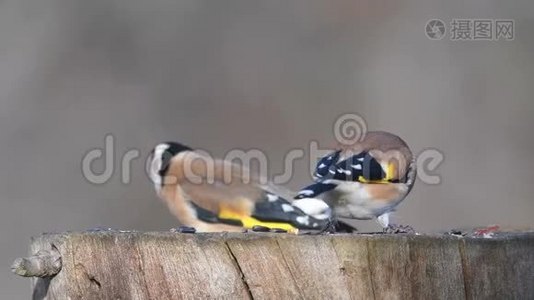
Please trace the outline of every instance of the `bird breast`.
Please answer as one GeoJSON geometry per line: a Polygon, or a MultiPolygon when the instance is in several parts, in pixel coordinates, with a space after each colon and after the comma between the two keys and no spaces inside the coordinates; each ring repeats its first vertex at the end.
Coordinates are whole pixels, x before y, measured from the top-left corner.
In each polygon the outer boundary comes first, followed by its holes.
{"type": "Polygon", "coordinates": [[[386,212],[393,210],[405,197],[409,189],[405,184],[399,183],[373,184],[368,184],[356,182],[342,182],[333,190],[329,194],[325,200],[334,200],[333,206],[337,216],[342,217],[360,219],[372,219],[386,212]]]}

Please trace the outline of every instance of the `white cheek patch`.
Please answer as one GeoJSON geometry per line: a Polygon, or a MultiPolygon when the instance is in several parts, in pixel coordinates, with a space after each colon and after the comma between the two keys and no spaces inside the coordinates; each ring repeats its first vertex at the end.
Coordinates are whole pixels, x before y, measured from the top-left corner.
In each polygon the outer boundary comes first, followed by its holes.
{"type": "Polygon", "coordinates": [[[152,160],[149,167],[149,175],[154,184],[155,189],[159,193],[161,189],[162,182],[162,178],[159,173],[162,167],[163,162],[162,157],[165,152],[170,146],[167,144],[160,144],[155,147],[152,160]]]}

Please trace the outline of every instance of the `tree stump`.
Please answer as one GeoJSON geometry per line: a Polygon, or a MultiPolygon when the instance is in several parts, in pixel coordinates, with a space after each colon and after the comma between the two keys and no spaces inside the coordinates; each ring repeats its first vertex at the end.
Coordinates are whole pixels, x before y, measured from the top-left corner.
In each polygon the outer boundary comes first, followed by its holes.
{"type": "Polygon", "coordinates": [[[33,299],[198,299],[203,298],[254,299],[534,299],[534,233],[508,234],[488,239],[447,236],[346,234],[332,235],[301,235],[262,233],[232,234],[228,233],[206,234],[115,232],[45,234],[32,240],[29,258],[16,260],[12,270],[21,276],[32,276],[33,299]]]}

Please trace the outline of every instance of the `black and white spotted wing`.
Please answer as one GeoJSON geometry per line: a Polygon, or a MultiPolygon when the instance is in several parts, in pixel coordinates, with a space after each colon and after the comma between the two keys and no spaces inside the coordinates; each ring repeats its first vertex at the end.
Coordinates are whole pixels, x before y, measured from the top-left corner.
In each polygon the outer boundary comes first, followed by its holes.
{"type": "Polygon", "coordinates": [[[267,200],[256,202],[252,216],[252,217],[265,222],[278,222],[290,224],[299,229],[317,229],[324,228],[328,222],[328,218],[318,219],[313,216],[307,214],[296,206],[291,205],[291,203],[285,199],[279,196],[269,193],[264,194],[267,200]]]}
{"type": "Polygon", "coordinates": [[[379,180],[384,178],[385,174],[380,164],[370,154],[363,152],[352,156],[340,162],[335,165],[335,171],[333,175],[332,173],[331,179],[341,180],[348,181],[359,181],[363,177],[366,181],[379,180]]]}
{"type": "Polygon", "coordinates": [[[384,173],[379,163],[367,152],[363,152],[351,156],[343,160],[340,159],[341,150],[331,153],[321,159],[318,163],[314,174],[314,178],[317,182],[331,179],[349,181],[358,181],[362,177],[368,180],[379,180],[384,177],[384,173]]]}
{"type": "Polygon", "coordinates": [[[314,174],[315,179],[315,183],[308,186],[300,190],[295,199],[312,198],[320,195],[335,188],[340,182],[347,181],[358,181],[362,178],[369,181],[382,179],[385,175],[380,164],[372,156],[365,152],[350,156],[346,159],[340,161],[340,151],[329,154],[321,159],[314,174]]]}
{"type": "MultiPolygon", "coordinates": [[[[310,229],[315,230],[323,228],[327,226],[331,211],[326,211],[324,216],[315,216],[309,215],[299,208],[293,205],[287,200],[279,196],[273,194],[269,192],[265,192],[261,201],[256,202],[251,217],[255,218],[260,221],[266,222],[283,223],[289,224],[299,229],[310,229]]],[[[204,209],[195,203],[190,201],[191,206],[195,211],[197,217],[201,220],[208,223],[222,223],[237,226],[243,226],[242,220],[238,219],[221,218],[211,211],[204,209]]]]}
{"type": "Polygon", "coordinates": [[[335,165],[338,161],[340,156],[341,151],[339,150],[340,151],[333,152],[321,158],[318,162],[315,169],[313,176],[315,180],[320,180],[320,179],[328,177],[330,175],[334,174],[335,170],[335,165]]]}

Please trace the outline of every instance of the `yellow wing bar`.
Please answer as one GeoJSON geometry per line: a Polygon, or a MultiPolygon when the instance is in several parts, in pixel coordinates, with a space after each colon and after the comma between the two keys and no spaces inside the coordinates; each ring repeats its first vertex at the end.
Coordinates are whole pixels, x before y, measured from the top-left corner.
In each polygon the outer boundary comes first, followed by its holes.
{"type": "Polygon", "coordinates": [[[286,230],[291,233],[297,233],[298,229],[288,223],[268,222],[261,221],[252,217],[238,213],[232,210],[224,208],[221,208],[219,212],[218,217],[221,219],[237,220],[241,222],[243,227],[250,229],[257,225],[266,227],[271,228],[277,228],[286,230]]]}

